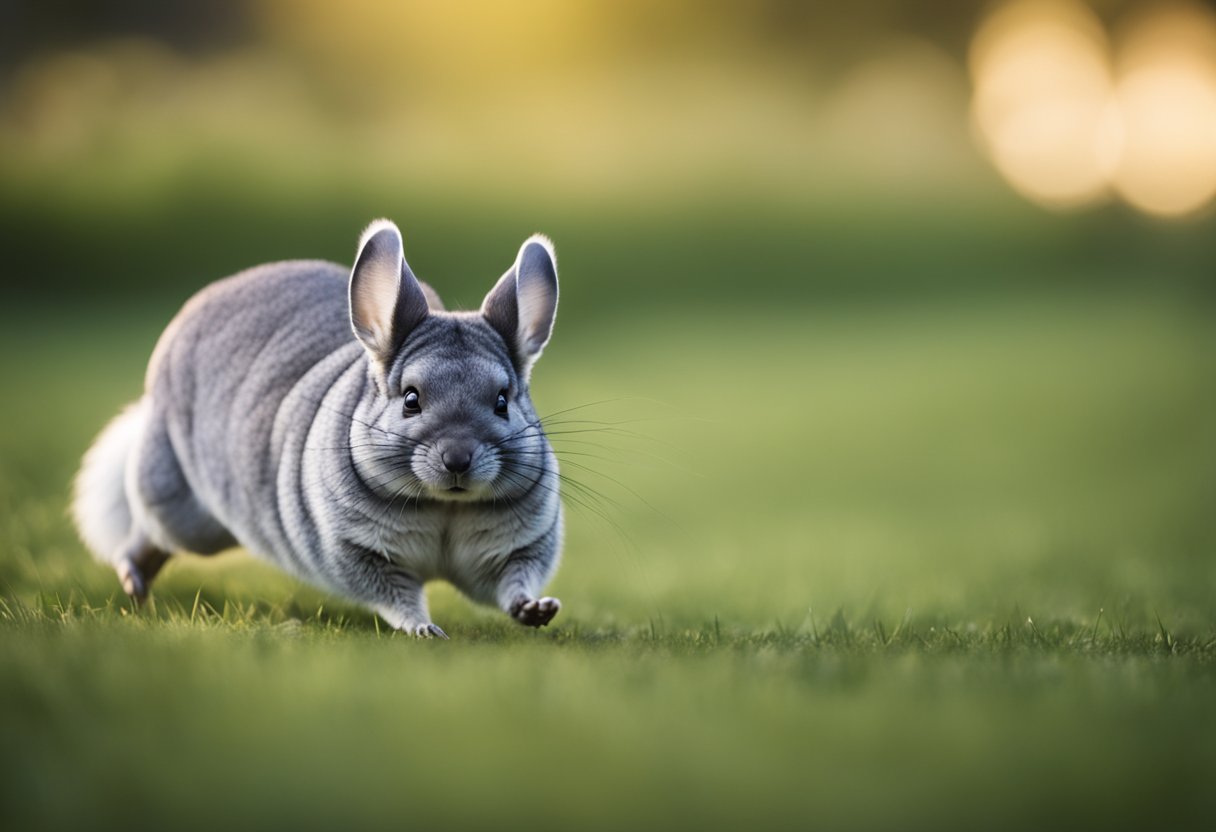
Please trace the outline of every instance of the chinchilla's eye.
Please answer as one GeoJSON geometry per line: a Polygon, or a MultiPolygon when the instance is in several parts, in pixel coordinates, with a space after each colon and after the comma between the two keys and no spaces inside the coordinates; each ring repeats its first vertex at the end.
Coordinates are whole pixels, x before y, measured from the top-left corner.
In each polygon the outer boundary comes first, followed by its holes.
{"type": "Polygon", "coordinates": [[[505,418],[508,414],[508,403],[506,394],[507,390],[503,390],[498,393],[495,408],[495,414],[505,418]]]}
{"type": "Polygon", "coordinates": [[[405,415],[410,416],[420,414],[421,410],[418,391],[415,388],[411,387],[406,389],[404,397],[404,411],[405,415]]]}

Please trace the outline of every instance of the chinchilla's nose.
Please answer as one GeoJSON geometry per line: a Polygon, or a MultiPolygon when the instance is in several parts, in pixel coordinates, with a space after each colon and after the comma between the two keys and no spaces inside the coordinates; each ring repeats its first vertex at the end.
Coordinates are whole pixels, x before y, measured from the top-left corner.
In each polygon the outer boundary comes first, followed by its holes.
{"type": "Polygon", "coordinates": [[[474,442],[464,441],[453,441],[446,444],[441,453],[441,458],[448,471],[457,474],[466,473],[470,468],[476,446],[474,442]]]}

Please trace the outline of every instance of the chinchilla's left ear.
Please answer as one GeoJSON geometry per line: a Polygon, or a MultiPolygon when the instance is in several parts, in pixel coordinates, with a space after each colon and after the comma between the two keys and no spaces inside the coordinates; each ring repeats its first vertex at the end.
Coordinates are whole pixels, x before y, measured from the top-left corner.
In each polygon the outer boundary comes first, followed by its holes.
{"type": "Polygon", "coordinates": [[[543,350],[551,335],[558,302],[558,284],[555,252],[550,239],[538,234],[525,240],[511,269],[504,274],[482,302],[481,313],[504,339],[515,361],[517,371],[526,381],[533,365],[543,350]]]}
{"type": "Polygon", "coordinates": [[[377,368],[385,372],[405,338],[428,315],[428,298],[403,257],[402,238],[397,226],[388,220],[379,220],[372,223],[363,234],[358,255],[350,277],[349,296],[352,328],[377,368]]]}

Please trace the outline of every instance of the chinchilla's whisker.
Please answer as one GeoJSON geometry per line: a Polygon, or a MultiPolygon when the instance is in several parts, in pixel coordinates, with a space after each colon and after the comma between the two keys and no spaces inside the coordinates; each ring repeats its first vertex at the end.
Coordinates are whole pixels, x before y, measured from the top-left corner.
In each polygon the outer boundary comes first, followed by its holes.
{"type": "Polygon", "coordinates": [[[339,486],[358,483],[373,493],[409,471],[406,467],[393,467],[368,480],[352,469],[340,470],[336,472],[322,473],[315,478],[324,486],[331,497],[338,498],[345,496],[349,492],[335,490],[335,479],[339,486]]]}
{"type": "MultiPolygon", "coordinates": [[[[601,501],[606,500],[610,503],[614,502],[579,483],[563,479],[563,483],[574,488],[559,491],[556,487],[541,485],[573,506],[605,523],[629,545],[636,548],[637,544],[633,537],[612,515],[610,509],[602,505],[601,501]]],[[[612,506],[619,510],[619,506],[612,506]]]]}
{"type": "Polygon", "coordinates": [[[657,439],[638,432],[616,427],[596,427],[592,428],[568,428],[557,430],[550,430],[546,429],[545,434],[549,436],[559,436],[585,434],[603,434],[661,444],[670,444],[663,440],[657,439]]]}
{"type": "Polygon", "coordinates": [[[558,426],[580,425],[585,426],[609,427],[650,422],[660,420],[645,418],[641,418],[614,420],[596,420],[579,418],[581,419],[574,419],[542,420],[538,423],[547,430],[551,427],[558,426]]]}
{"type": "MultiPolygon", "coordinates": [[[[368,422],[355,416],[353,412],[346,412],[330,407],[331,411],[345,418],[349,419],[355,424],[365,427],[369,430],[377,431],[386,435],[410,444],[421,444],[418,440],[408,436],[399,432],[393,431],[383,426],[368,422]]],[[[327,407],[322,401],[320,407],[327,407]]]]}
{"type": "Polygon", "coordinates": [[[643,466],[676,471],[685,476],[703,478],[705,473],[690,468],[685,464],[668,455],[645,449],[624,447],[583,439],[574,439],[566,437],[558,437],[554,439],[553,450],[560,460],[570,455],[587,456],[585,451],[573,450],[565,446],[570,445],[621,455],[617,457],[598,455],[593,456],[605,462],[635,466],[643,466]]]}
{"type": "MultiPolygon", "coordinates": [[[[656,508],[643,496],[620,480],[589,465],[583,465],[577,461],[568,459],[564,461],[569,466],[579,467],[583,470],[604,478],[624,489],[650,511],[661,517],[671,520],[656,508]]],[[[507,448],[502,450],[516,456],[523,455],[544,456],[548,450],[539,450],[507,448]]],[[[565,455],[578,455],[609,462],[616,461],[603,456],[576,451],[566,451],[565,455]]],[[[559,459],[564,459],[563,455],[558,451],[559,459]]]]}
{"type": "Polygon", "coordinates": [[[542,456],[550,452],[555,454],[561,459],[571,456],[578,456],[610,463],[639,464],[639,460],[662,463],[680,468],[677,464],[666,458],[650,452],[620,447],[584,440],[578,440],[559,437],[555,441],[565,444],[576,444],[606,452],[613,452],[633,457],[623,459],[566,448],[556,445],[551,448],[523,448],[515,447],[510,439],[500,443],[498,447],[516,454],[527,454],[542,456]]]}
{"type": "Polygon", "coordinates": [[[643,497],[632,488],[617,478],[591,467],[572,460],[566,460],[567,465],[576,467],[593,475],[601,477],[609,481],[622,488],[644,505],[652,511],[661,516],[663,515],[643,497]]]}
{"type": "Polygon", "coordinates": [[[376,491],[384,489],[395,492],[393,484],[400,480],[404,480],[408,481],[415,477],[409,466],[402,466],[384,472],[380,475],[375,477],[370,480],[365,479],[364,483],[374,487],[371,490],[376,491]]]}
{"type": "Polygon", "coordinates": [[[564,416],[594,407],[630,401],[641,401],[666,407],[671,407],[665,403],[643,397],[628,396],[601,400],[578,405],[548,413],[537,418],[535,423],[546,426],[565,424],[592,424],[605,426],[667,421],[674,419],[681,419],[681,416],[636,416],[618,419],[592,419],[583,417],[559,419],[555,417],[564,416]]]}
{"type": "MultiPolygon", "coordinates": [[[[551,437],[561,437],[556,441],[565,442],[574,442],[579,440],[564,438],[579,434],[599,434],[673,448],[677,448],[671,442],[641,432],[619,427],[620,424],[629,424],[629,419],[618,422],[608,423],[600,423],[594,427],[562,427],[563,422],[556,425],[562,429],[555,429],[547,424],[544,428],[545,435],[551,437]]],[[[579,420],[563,424],[572,425],[581,424],[585,425],[597,423],[579,420]]],[[[612,448],[625,452],[643,453],[644,452],[620,448],[612,448]]]]}
{"type": "MultiPolygon", "coordinates": [[[[626,492],[652,514],[675,526],[680,527],[674,518],[659,509],[645,497],[620,479],[588,465],[572,460],[564,460],[563,465],[573,467],[608,481],[626,492]]],[[[558,472],[558,476],[565,485],[578,489],[585,495],[590,494],[599,499],[607,502],[619,510],[625,510],[624,504],[605,493],[571,476],[566,472],[558,472]]],[[[535,466],[534,462],[518,460],[514,463],[519,467],[535,466]]],[[[519,452],[507,452],[513,454],[519,452]]]]}
{"type": "Polygon", "coordinates": [[[601,509],[579,497],[566,492],[562,493],[556,488],[540,481],[528,479],[524,474],[514,471],[504,471],[503,475],[512,480],[514,484],[520,487],[538,487],[559,497],[577,507],[592,513],[602,520],[615,526],[614,521],[601,509]]]}
{"type": "Polygon", "coordinates": [[[540,439],[544,440],[544,434],[540,432],[536,433],[527,433],[520,432],[486,444],[491,449],[501,448],[512,442],[540,439]]]}
{"type": "MultiPolygon", "coordinates": [[[[425,489],[421,481],[416,479],[412,482],[407,484],[403,491],[406,494],[397,516],[399,522],[412,502],[416,513],[420,504],[425,489]]],[[[389,507],[393,504],[390,502],[389,507]]]]}
{"type": "MultiPolygon", "coordinates": [[[[678,471],[682,474],[690,476],[703,477],[705,473],[689,469],[687,465],[674,458],[680,456],[680,450],[670,442],[651,438],[653,444],[664,446],[670,453],[663,453],[656,449],[615,444],[599,441],[582,436],[577,437],[558,432],[552,436],[553,451],[560,457],[574,453],[568,446],[597,450],[609,454],[616,454],[620,457],[602,457],[605,462],[637,464],[643,463],[678,471]]],[[[631,437],[608,436],[607,438],[633,438],[631,437]]]]}
{"type": "Polygon", "coordinates": [[[555,450],[570,445],[576,445],[594,448],[609,451],[618,451],[624,453],[633,453],[642,454],[646,452],[617,446],[587,438],[570,438],[566,436],[559,436],[554,439],[555,450]]]}
{"type": "Polygon", "coordinates": [[[514,500],[504,493],[496,481],[490,484],[495,506],[501,501],[504,507],[511,512],[519,527],[526,527],[527,523],[525,519],[519,512],[514,500]]]}
{"type": "MultiPolygon", "coordinates": [[[[562,483],[577,489],[585,498],[608,503],[618,510],[625,508],[618,501],[592,487],[565,474],[558,472],[553,472],[562,483]]],[[[514,468],[528,470],[544,470],[536,466],[530,466],[526,464],[517,464],[514,468]]]]}
{"type": "Polygon", "coordinates": [[[504,438],[493,444],[498,445],[517,439],[523,438],[580,434],[607,434],[656,442],[660,441],[639,433],[619,428],[607,427],[599,427],[567,428],[559,430],[551,430],[535,426],[531,426],[504,438]]]}
{"type": "Polygon", "coordinates": [[[346,411],[330,405],[323,400],[324,399],[314,399],[309,400],[319,408],[322,408],[343,418],[351,420],[353,423],[364,426],[370,430],[375,430],[400,439],[410,442],[416,441],[410,437],[387,429],[382,426],[374,424],[358,418],[355,414],[355,410],[346,411]]]}
{"type": "Polygon", "coordinates": [[[342,499],[349,490],[346,486],[360,481],[354,471],[340,471],[318,474],[308,481],[320,484],[325,490],[328,497],[336,502],[342,499]]]}
{"type": "Polygon", "coordinates": [[[619,502],[594,488],[564,474],[559,474],[559,479],[563,486],[574,488],[585,498],[594,502],[606,512],[611,508],[619,511],[624,508],[619,502]]]}
{"type": "Polygon", "coordinates": [[[421,485],[408,464],[403,464],[391,470],[388,479],[378,478],[373,491],[386,490],[390,492],[389,498],[380,505],[375,508],[374,513],[368,518],[378,526],[387,527],[386,521],[391,514],[397,500],[404,498],[402,505],[402,512],[409,503],[413,489],[421,489],[421,485]]]}
{"type": "MultiPolygon", "coordinates": [[[[585,499],[605,501],[620,509],[620,505],[606,495],[587,485],[558,472],[551,471],[542,466],[538,466],[526,463],[513,465],[514,473],[521,474],[522,469],[537,472],[537,477],[528,479],[529,486],[534,483],[542,487],[546,487],[558,494],[558,489],[539,481],[545,476],[552,475],[557,476],[561,482],[568,484],[577,489],[585,499]]],[[[567,491],[566,496],[570,496],[567,491]]]]}
{"type": "MultiPolygon", "coordinates": [[[[675,408],[669,403],[649,397],[632,395],[599,400],[577,405],[561,410],[551,412],[541,417],[541,420],[546,420],[554,416],[560,415],[593,407],[624,402],[640,402],[671,410],[675,408]]],[[[655,418],[683,418],[677,414],[671,417],[652,417],[655,418]]]]}
{"type": "Polygon", "coordinates": [[[543,416],[538,417],[537,421],[543,422],[553,417],[592,407],[632,400],[635,397],[617,397],[590,402],[551,412],[543,416]]]}
{"type": "Polygon", "coordinates": [[[540,436],[544,435],[543,427],[539,419],[534,418],[526,421],[520,429],[497,441],[489,444],[496,445],[523,436],[533,435],[540,436]]]}
{"type": "Polygon", "coordinates": [[[588,452],[553,447],[548,449],[511,449],[511,453],[520,455],[542,457],[552,453],[560,459],[570,456],[574,456],[598,460],[616,464],[638,464],[634,461],[617,459],[599,454],[595,454],[588,452]]]}

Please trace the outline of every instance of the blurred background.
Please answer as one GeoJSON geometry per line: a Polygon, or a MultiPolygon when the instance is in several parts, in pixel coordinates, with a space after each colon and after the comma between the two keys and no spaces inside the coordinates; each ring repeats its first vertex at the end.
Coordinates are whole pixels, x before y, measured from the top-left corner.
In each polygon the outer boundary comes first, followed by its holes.
{"type": "Polygon", "coordinates": [[[5,292],[34,295],[65,290],[92,296],[174,294],[256,261],[307,255],[348,261],[355,232],[371,216],[391,215],[403,226],[420,267],[468,304],[519,235],[543,227],[573,256],[571,316],[623,303],[730,299],[745,279],[752,302],[880,293],[907,296],[942,288],[974,293],[1002,284],[1115,286],[1161,280],[1209,291],[1211,202],[1216,186],[1216,14],[1205,4],[1138,0],[1012,2],[993,6],[961,0],[863,0],[848,7],[781,0],[647,3],[481,2],[421,3],[240,0],[162,4],[150,0],[6,2],[0,8],[0,239],[8,259],[5,292]]]}
{"type": "Polygon", "coordinates": [[[174,3],[4,2],[0,10],[0,247],[3,251],[4,498],[15,517],[47,516],[42,532],[16,525],[30,555],[7,563],[15,586],[92,574],[60,513],[78,456],[110,413],[139,395],[144,363],[162,327],[188,296],[213,279],[266,260],[317,257],[348,263],[361,228],[382,215],[401,225],[411,266],[455,307],[475,307],[526,235],[541,229],[557,241],[564,294],[555,337],[535,380],[541,413],[570,409],[595,436],[567,435],[567,472],[588,490],[571,490],[570,559],[558,583],[598,620],[630,624],[664,615],[695,624],[727,610],[756,625],[819,606],[975,615],[1043,598],[1058,616],[1087,616],[1116,601],[1145,623],[1167,601],[1183,622],[1208,627],[1216,534],[1216,377],[1212,365],[1216,278],[1216,11],[1191,0],[1013,0],[995,3],[864,0],[848,5],[766,2],[420,3],[251,0],[174,3]],[[63,558],[38,555],[40,533],[63,541],[63,558]]]}
{"type": "Polygon", "coordinates": [[[1216,10],[1195,0],[856,0],[847,4],[757,0],[422,2],[287,0],[0,0],[0,672],[0,702],[25,753],[2,779],[24,829],[35,818],[131,820],[131,782],[161,811],[215,819],[196,805],[201,788],[300,822],[424,806],[438,819],[526,818],[530,828],[753,825],[759,808],[792,827],[932,826],[952,807],[961,828],[1105,823],[1177,828],[1212,815],[1216,536],[1216,10]],[[534,374],[534,396],[566,461],[569,543],[553,592],[565,602],[556,631],[521,635],[440,585],[431,593],[434,617],[454,638],[447,653],[380,639],[371,616],[238,556],[172,561],[155,589],[159,613],[130,620],[112,575],[90,561],[64,516],[70,479],[89,440],[122,404],[135,398],[156,337],[183,301],[208,282],[253,264],[296,257],[350,262],[361,228],[382,215],[401,225],[411,267],[454,307],[475,307],[532,231],[556,240],[563,294],[553,341],[534,374]],[[520,760],[520,748],[552,750],[560,788],[548,790],[520,760]],[[324,753],[342,770],[361,759],[371,773],[328,781],[324,753]],[[20,623],[26,608],[65,628],[20,623]],[[231,793],[233,765],[251,775],[231,793]]]}

